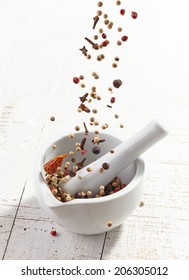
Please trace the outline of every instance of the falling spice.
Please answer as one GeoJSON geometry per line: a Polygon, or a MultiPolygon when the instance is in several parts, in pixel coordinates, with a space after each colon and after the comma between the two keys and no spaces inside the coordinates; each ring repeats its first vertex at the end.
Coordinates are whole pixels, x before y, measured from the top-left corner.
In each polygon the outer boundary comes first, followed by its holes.
{"type": "Polygon", "coordinates": [[[98,50],[99,49],[99,45],[93,42],[89,39],[86,37],[85,38],[86,42],[87,41],[92,45],[93,49],[98,50]]]}
{"type": "Polygon", "coordinates": [[[86,94],[85,94],[81,97],[79,97],[80,101],[83,103],[87,100],[88,94],[87,92],[86,94]]]}
{"type": "Polygon", "coordinates": [[[55,121],[55,117],[53,116],[51,116],[50,119],[51,121],[55,121]]]}
{"type": "Polygon", "coordinates": [[[84,45],[83,48],[79,49],[85,57],[86,55],[87,57],[87,53],[88,51],[84,45]]]}
{"type": "Polygon", "coordinates": [[[99,16],[97,15],[93,18],[94,20],[93,28],[94,30],[99,20],[99,16]]]}
{"type": "Polygon", "coordinates": [[[85,135],[88,135],[89,131],[88,130],[85,122],[83,123],[85,131],[85,135]]]}
{"type": "Polygon", "coordinates": [[[138,15],[137,13],[133,11],[132,13],[131,11],[131,17],[134,19],[136,19],[138,15]]]}
{"type": "Polygon", "coordinates": [[[57,234],[56,230],[53,230],[49,233],[53,236],[56,236],[57,234]]]}
{"type": "Polygon", "coordinates": [[[113,81],[113,85],[115,88],[119,88],[122,84],[122,81],[119,79],[117,79],[113,81]]]}
{"type": "Polygon", "coordinates": [[[63,159],[67,157],[67,154],[62,154],[64,155],[60,155],[54,158],[49,161],[44,165],[44,169],[48,174],[52,174],[56,172],[58,167],[60,167],[63,161],[63,159]]]}

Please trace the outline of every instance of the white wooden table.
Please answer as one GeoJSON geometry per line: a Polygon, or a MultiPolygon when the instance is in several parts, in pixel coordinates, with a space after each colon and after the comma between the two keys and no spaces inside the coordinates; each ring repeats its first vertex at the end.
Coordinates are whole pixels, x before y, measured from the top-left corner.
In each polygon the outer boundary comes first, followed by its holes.
{"type": "MultiPolygon", "coordinates": [[[[136,10],[140,17],[135,21],[128,20],[129,41],[124,53],[120,51],[120,57],[124,56],[116,73],[125,74],[126,84],[117,105],[126,127],[121,131],[113,125],[110,127],[116,136],[121,135],[126,139],[154,117],[160,117],[168,124],[170,135],[143,156],[146,163],[146,180],[143,198],[144,206],[138,208],[122,225],[108,233],[94,236],[84,236],[75,234],[57,225],[41,210],[34,195],[33,177],[33,161],[38,144],[54,134],[74,127],[78,123],[77,101],[78,89],[71,82],[73,76],[91,71],[91,62],[85,60],[78,49],[84,45],[84,37],[91,34],[91,20],[97,11],[96,1],[28,0],[0,0],[0,259],[189,259],[189,155],[189,80],[188,71],[189,59],[189,19],[186,1],[170,0],[165,1],[137,0],[127,1],[126,11],[136,10]],[[50,232],[53,228],[59,233],[56,237],[51,236],[50,232]],[[52,114],[57,118],[55,122],[48,121],[52,114]]],[[[104,7],[113,14],[120,9],[114,5],[115,9],[109,8],[108,4],[116,1],[104,0],[104,7]]],[[[112,69],[103,62],[102,71],[109,71],[111,76],[112,69]]]]}

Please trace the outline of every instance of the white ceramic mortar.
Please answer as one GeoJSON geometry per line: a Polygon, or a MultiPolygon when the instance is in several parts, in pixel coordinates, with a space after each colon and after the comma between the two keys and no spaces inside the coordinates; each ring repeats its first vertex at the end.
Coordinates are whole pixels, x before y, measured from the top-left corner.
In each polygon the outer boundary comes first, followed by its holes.
{"type": "MultiPolygon", "coordinates": [[[[127,187],[111,195],[99,198],[77,199],[64,203],[58,201],[51,193],[41,174],[44,176],[45,172],[43,168],[44,163],[57,156],[64,153],[68,153],[72,150],[75,151],[75,142],[81,142],[84,137],[88,137],[84,148],[89,151],[84,155],[76,152],[74,156],[77,161],[81,161],[85,156],[87,159],[85,163],[87,165],[105,154],[123,142],[120,139],[105,133],[100,133],[100,139],[106,139],[106,141],[100,144],[101,149],[101,153],[98,155],[93,154],[91,142],[94,137],[94,133],[90,133],[86,136],[83,132],[75,134],[75,138],[70,140],[67,134],[61,138],[42,147],[39,147],[35,161],[34,181],[35,180],[36,195],[41,206],[54,221],[73,232],[86,235],[99,234],[111,230],[123,223],[125,219],[129,217],[139,204],[142,196],[144,181],[144,161],[140,158],[131,163],[126,169],[122,170],[120,174],[116,174],[121,178],[122,183],[127,184],[127,187]],[[110,227],[106,224],[110,221],[112,222],[112,226],[110,227]],[[56,145],[57,149],[52,149],[52,144],[56,145]]],[[[69,156],[65,161],[69,161],[72,157],[69,156]]]]}

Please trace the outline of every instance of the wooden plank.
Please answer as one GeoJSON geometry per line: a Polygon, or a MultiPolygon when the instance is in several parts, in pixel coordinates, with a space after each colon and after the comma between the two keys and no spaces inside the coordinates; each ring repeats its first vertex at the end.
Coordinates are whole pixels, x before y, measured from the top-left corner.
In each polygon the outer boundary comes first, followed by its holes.
{"type": "MultiPolygon", "coordinates": [[[[25,219],[17,218],[11,235],[5,257],[5,259],[54,259],[76,259],[80,260],[93,259],[100,259],[103,245],[104,234],[93,236],[84,236],[72,233],[65,229],[59,226],[50,220],[44,220],[36,219],[37,214],[35,213],[36,209],[32,208],[33,215],[30,216],[30,219],[25,218],[25,206],[21,211],[25,219]],[[51,230],[57,230],[57,236],[53,237],[50,233],[51,230]],[[22,240],[20,241],[18,245],[18,240],[22,240]]],[[[27,211],[26,216],[29,215],[27,211]]]]}

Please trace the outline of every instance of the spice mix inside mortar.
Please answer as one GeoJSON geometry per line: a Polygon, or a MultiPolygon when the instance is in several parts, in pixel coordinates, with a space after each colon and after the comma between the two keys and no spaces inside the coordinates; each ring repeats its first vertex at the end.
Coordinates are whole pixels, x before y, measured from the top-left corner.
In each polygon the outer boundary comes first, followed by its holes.
{"type": "MultiPolygon", "coordinates": [[[[94,67],[98,63],[98,70],[101,63],[106,63],[107,71],[114,74],[120,63],[123,59],[120,55],[120,48],[125,48],[129,39],[125,25],[125,20],[136,21],[138,16],[137,12],[132,10],[127,9],[125,2],[119,1],[111,1],[111,5],[116,6],[113,10],[118,16],[115,23],[108,13],[107,8],[110,3],[99,1],[97,4],[97,10],[89,21],[92,36],[83,35],[83,45],[78,46],[77,52],[86,62],[91,64],[91,73],[76,73],[73,77],[71,82],[81,91],[77,98],[78,102],[78,107],[74,109],[78,110],[78,121],[81,113],[85,116],[81,124],[78,123],[68,134],[64,135],[57,140],[42,148],[37,159],[35,169],[38,174],[35,177],[37,189],[37,195],[40,203],[43,207],[53,218],[59,224],[77,233],[86,234],[98,234],[112,229],[121,224],[134,210],[139,203],[142,193],[144,169],[144,163],[142,159],[138,159],[133,162],[125,169],[109,180],[106,185],[98,185],[98,192],[93,193],[90,187],[90,181],[88,190],[82,190],[82,176],[77,175],[79,171],[87,166],[87,172],[92,173],[93,169],[90,164],[107,153],[114,154],[114,149],[123,141],[118,137],[108,134],[109,124],[98,117],[99,110],[104,109],[104,115],[112,114],[112,125],[119,127],[120,131],[124,128],[124,123],[119,119],[120,112],[115,110],[114,107],[119,97],[119,89],[125,86],[125,81],[116,74],[114,78],[109,81],[109,85],[105,91],[99,88],[98,80],[108,80],[106,72],[102,77],[94,67]],[[81,187],[80,190],[73,194],[64,191],[64,184],[73,178],[78,178],[81,187]],[[114,49],[116,54],[110,57],[108,50],[109,48],[114,49]],[[90,76],[93,82],[89,84],[85,82],[87,76],[90,76]]],[[[103,162],[98,171],[100,175],[105,174],[110,167],[110,162],[103,162]]],[[[50,122],[56,121],[56,116],[50,116],[50,122]]]]}

